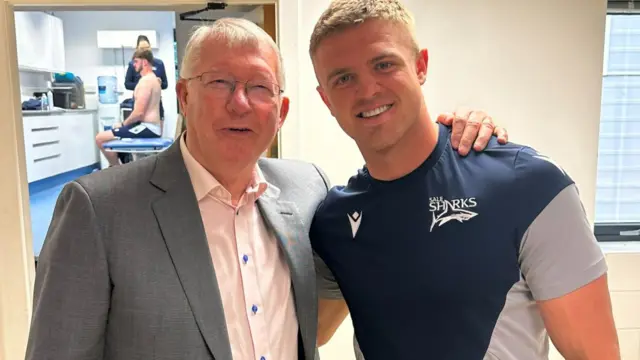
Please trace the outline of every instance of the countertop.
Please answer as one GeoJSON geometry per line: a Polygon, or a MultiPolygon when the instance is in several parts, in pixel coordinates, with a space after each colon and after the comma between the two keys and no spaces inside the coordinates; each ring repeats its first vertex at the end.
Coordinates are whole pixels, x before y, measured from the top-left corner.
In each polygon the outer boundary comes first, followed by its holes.
{"type": "Polygon", "coordinates": [[[640,241],[628,241],[624,242],[599,242],[600,247],[605,254],[618,253],[640,253],[640,241]]]}
{"type": "Polygon", "coordinates": [[[59,115],[67,114],[90,113],[97,113],[97,109],[63,109],[55,108],[57,109],[43,111],[41,110],[23,110],[22,113],[23,116],[38,116],[59,115]]]}

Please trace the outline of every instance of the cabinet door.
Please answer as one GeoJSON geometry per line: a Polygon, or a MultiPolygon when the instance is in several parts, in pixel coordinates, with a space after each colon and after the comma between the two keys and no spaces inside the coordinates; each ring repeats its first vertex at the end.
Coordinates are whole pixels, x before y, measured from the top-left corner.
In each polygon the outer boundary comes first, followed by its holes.
{"type": "Polygon", "coordinates": [[[48,177],[56,175],[64,171],[63,152],[64,135],[59,116],[28,116],[23,118],[25,141],[25,153],[28,182],[36,181],[48,177]]]}
{"type": "Polygon", "coordinates": [[[42,49],[41,42],[43,42],[41,36],[44,18],[38,15],[38,13],[21,11],[15,13],[16,38],[18,58],[19,67],[34,70],[39,69],[39,62],[42,49]]]}
{"type": "Polygon", "coordinates": [[[68,114],[64,115],[61,124],[63,126],[65,135],[64,142],[63,156],[65,160],[65,171],[70,171],[99,162],[98,149],[95,140],[96,133],[95,128],[95,115],[91,113],[83,113],[79,114],[68,114]]]}
{"type": "Polygon", "coordinates": [[[52,72],[63,72],[65,68],[64,43],[63,25],[62,20],[54,16],[41,12],[20,11],[15,13],[16,38],[19,68],[28,70],[52,72]]]}
{"type": "Polygon", "coordinates": [[[53,16],[49,15],[48,18],[50,23],[49,42],[51,46],[51,69],[55,72],[65,72],[65,48],[64,43],[63,22],[60,18],[53,16]]]}

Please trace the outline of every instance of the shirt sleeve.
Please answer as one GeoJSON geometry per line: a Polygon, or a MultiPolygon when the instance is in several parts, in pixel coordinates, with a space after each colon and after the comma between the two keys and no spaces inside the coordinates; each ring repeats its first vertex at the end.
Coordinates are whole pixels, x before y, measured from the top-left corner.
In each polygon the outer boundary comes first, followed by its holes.
{"type": "MultiPolygon", "coordinates": [[[[316,275],[316,280],[318,296],[325,299],[343,299],[343,297],[338,284],[332,272],[317,252],[313,251],[316,275]]],[[[323,180],[328,191],[331,185],[328,177],[324,171],[318,166],[314,165],[315,168],[323,180]]],[[[310,238],[312,239],[316,236],[321,236],[318,231],[316,218],[314,216],[314,220],[312,223],[310,231],[310,238]]],[[[317,211],[321,211],[323,202],[322,201],[318,207],[317,211]]]]}
{"type": "Polygon", "coordinates": [[[605,258],[598,244],[586,215],[576,185],[572,184],[561,191],[540,213],[531,224],[525,233],[521,243],[520,261],[523,275],[533,295],[536,300],[546,300],[560,297],[584,286],[606,273],[607,269],[605,258]]]}
{"type": "Polygon", "coordinates": [[[163,90],[167,89],[168,85],[168,81],[167,79],[166,70],[164,64],[161,60],[157,59],[157,64],[156,66],[159,72],[155,75],[158,76],[161,80],[161,89],[163,90]]]}
{"type": "Polygon", "coordinates": [[[125,88],[128,90],[135,90],[135,86],[137,85],[136,76],[135,78],[136,73],[132,62],[130,62],[128,66],[127,71],[125,77],[125,88]]]}
{"type": "Polygon", "coordinates": [[[318,254],[314,252],[314,259],[316,274],[316,280],[318,296],[325,299],[332,299],[336,300],[343,299],[343,296],[340,289],[338,284],[332,272],[318,254]]]}

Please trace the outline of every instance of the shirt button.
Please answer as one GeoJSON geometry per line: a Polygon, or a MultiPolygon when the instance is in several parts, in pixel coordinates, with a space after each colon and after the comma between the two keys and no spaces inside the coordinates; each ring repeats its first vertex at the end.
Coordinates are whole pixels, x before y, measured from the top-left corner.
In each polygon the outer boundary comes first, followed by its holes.
{"type": "Polygon", "coordinates": [[[260,360],[265,360],[267,359],[263,356],[261,356],[260,360]]]}
{"type": "Polygon", "coordinates": [[[236,210],[236,215],[239,215],[239,210],[240,209],[236,210]]]}
{"type": "Polygon", "coordinates": [[[251,309],[254,314],[256,314],[258,310],[258,307],[255,305],[253,305],[251,309]]]}
{"type": "Polygon", "coordinates": [[[244,264],[246,264],[248,262],[249,258],[246,254],[244,255],[243,255],[242,259],[244,264]]]}

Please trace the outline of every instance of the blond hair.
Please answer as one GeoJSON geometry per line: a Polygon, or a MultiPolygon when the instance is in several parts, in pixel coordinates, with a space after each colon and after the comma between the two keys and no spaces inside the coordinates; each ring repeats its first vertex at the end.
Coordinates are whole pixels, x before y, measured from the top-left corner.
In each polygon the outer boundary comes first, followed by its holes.
{"type": "Polygon", "coordinates": [[[186,46],[180,69],[180,77],[185,79],[198,75],[193,73],[195,67],[200,60],[203,44],[208,40],[220,40],[225,42],[227,47],[244,46],[249,46],[258,47],[265,45],[274,51],[277,56],[277,65],[276,74],[281,88],[285,87],[285,79],[282,55],[274,40],[264,30],[254,23],[248,20],[240,18],[222,18],[215,21],[213,24],[200,26],[193,31],[186,46]]]}
{"type": "Polygon", "coordinates": [[[415,34],[414,24],[414,20],[411,14],[399,0],[334,0],[321,16],[314,28],[311,38],[309,51],[312,58],[323,39],[335,34],[362,23],[369,19],[380,19],[390,21],[402,25],[409,31],[411,38],[413,50],[418,53],[419,49],[415,34]]]}

